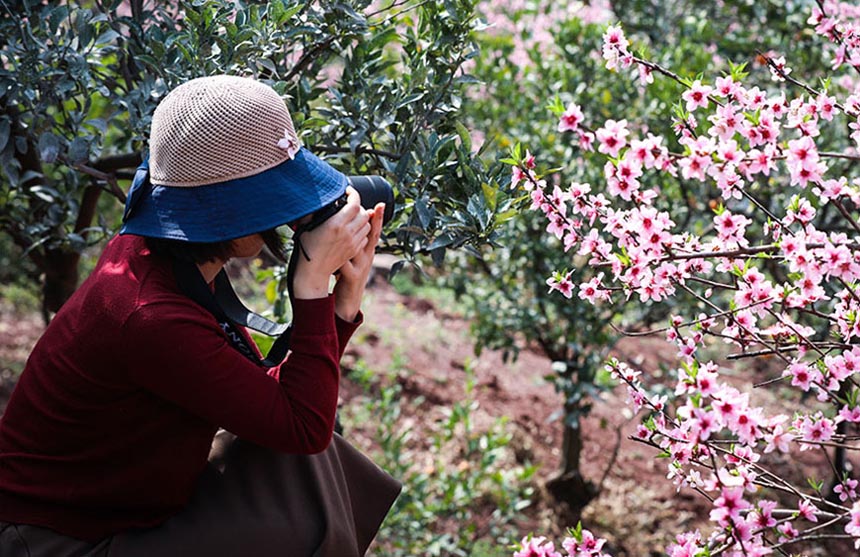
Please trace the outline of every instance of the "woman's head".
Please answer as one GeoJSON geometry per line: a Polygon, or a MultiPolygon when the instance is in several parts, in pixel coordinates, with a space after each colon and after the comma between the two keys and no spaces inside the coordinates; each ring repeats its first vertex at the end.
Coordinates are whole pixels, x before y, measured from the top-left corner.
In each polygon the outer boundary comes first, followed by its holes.
{"type": "Polygon", "coordinates": [[[271,87],[251,79],[229,76],[212,76],[189,81],[173,90],[159,105],[153,115],[148,159],[139,170],[129,194],[121,233],[135,234],[151,238],[210,246],[190,249],[203,255],[224,253],[217,244],[268,231],[314,212],[341,196],[348,182],[346,177],[302,147],[284,101],[271,87]]]}
{"type": "Polygon", "coordinates": [[[275,228],[266,231],[231,240],[216,242],[191,242],[160,238],[146,237],[146,243],[151,253],[160,256],[198,264],[202,264],[210,262],[224,262],[233,257],[253,257],[259,254],[264,245],[274,258],[283,263],[287,262],[287,250],[284,238],[275,228]]]}

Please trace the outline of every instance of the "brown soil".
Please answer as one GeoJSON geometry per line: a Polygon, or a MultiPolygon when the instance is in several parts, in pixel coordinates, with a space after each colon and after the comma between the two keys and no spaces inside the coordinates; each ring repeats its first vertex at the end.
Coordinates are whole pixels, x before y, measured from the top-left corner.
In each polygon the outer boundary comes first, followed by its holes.
{"type": "MultiPolygon", "coordinates": [[[[372,285],[365,302],[366,321],[354,338],[344,360],[345,375],[340,392],[344,405],[362,394],[362,389],[349,379],[349,369],[360,359],[371,369],[384,374],[396,366],[404,398],[401,419],[421,428],[422,418],[435,407],[448,406],[462,397],[467,367],[473,371],[476,382],[475,393],[480,406],[474,417],[477,424],[490,424],[497,418],[506,415],[517,460],[539,464],[536,501],[524,514],[521,531],[560,537],[570,525],[570,515],[547,495],[542,485],[554,475],[559,465],[562,425],[554,416],[563,400],[543,378],[550,370],[550,361],[533,351],[522,351],[517,361],[505,363],[499,352],[485,351],[478,357],[474,355],[466,318],[436,308],[432,302],[400,295],[385,283],[372,285]]],[[[708,504],[702,497],[682,491],[679,495],[666,477],[666,461],[655,459],[653,451],[627,438],[635,431],[637,420],[631,418],[625,402],[626,394],[620,387],[596,403],[590,417],[584,420],[583,474],[596,483],[602,478],[618,447],[617,459],[606,476],[600,496],[588,506],[582,516],[583,526],[610,540],[607,548],[619,557],[661,555],[677,533],[699,527],[710,532],[707,516],[708,504]]],[[[41,319],[36,315],[20,315],[0,306],[0,415],[28,353],[42,331],[41,319]]],[[[615,348],[616,355],[658,375],[661,365],[670,368],[674,359],[674,349],[658,338],[626,339],[615,348]]],[[[824,554],[813,550],[809,556],[831,554],[826,548],[824,554]]],[[[672,377],[662,377],[668,384],[673,382],[672,377]]]]}

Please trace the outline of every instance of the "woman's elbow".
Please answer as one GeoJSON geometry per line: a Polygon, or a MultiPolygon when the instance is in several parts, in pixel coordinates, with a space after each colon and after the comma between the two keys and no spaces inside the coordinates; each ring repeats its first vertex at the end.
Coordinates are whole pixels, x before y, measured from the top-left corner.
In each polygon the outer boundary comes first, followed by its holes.
{"type": "Polygon", "coordinates": [[[331,443],[333,436],[333,426],[326,429],[313,432],[308,434],[306,449],[306,453],[310,455],[322,453],[328,448],[331,443]]]}

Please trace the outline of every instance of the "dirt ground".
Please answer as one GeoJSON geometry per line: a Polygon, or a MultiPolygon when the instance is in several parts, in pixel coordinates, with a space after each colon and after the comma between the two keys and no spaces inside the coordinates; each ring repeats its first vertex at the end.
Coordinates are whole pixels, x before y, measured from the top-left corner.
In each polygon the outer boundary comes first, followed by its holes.
{"type": "MultiPolygon", "coordinates": [[[[542,377],[550,372],[550,361],[533,351],[523,351],[516,362],[503,362],[500,352],[484,351],[479,358],[474,355],[468,321],[459,315],[434,306],[431,301],[403,296],[382,280],[370,287],[365,304],[366,321],[356,334],[344,359],[345,371],[360,359],[369,368],[383,373],[396,364],[407,371],[398,375],[404,399],[401,419],[419,422],[428,405],[449,405],[462,395],[466,368],[473,369],[479,406],[475,421],[487,423],[506,415],[517,457],[538,464],[535,502],[524,513],[523,532],[560,536],[570,524],[564,521],[570,518],[541,487],[558,470],[562,431],[561,422],[551,417],[561,407],[562,399],[542,377]]],[[[628,439],[637,425],[624,404],[625,393],[619,388],[596,403],[590,417],[584,421],[583,473],[596,482],[603,476],[619,442],[618,458],[607,475],[600,495],[584,510],[583,526],[610,540],[609,549],[619,557],[662,555],[675,534],[700,527],[709,532],[707,501],[691,493],[677,493],[666,477],[666,461],[653,458],[653,451],[628,439]]],[[[0,414],[29,352],[43,329],[38,314],[18,315],[0,301],[0,414]]],[[[673,361],[674,350],[659,339],[626,339],[616,348],[616,355],[653,372],[673,361]]],[[[362,391],[345,373],[341,390],[342,404],[347,404],[362,391]]],[[[808,555],[844,555],[823,548],[808,555]]]]}

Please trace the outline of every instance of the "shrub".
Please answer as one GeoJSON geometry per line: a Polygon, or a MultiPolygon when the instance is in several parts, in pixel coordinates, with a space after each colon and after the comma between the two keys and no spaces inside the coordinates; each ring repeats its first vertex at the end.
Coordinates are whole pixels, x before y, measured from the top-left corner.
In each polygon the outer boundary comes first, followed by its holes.
{"type": "Polygon", "coordinates": [[[491,175],[471,150],[470,139],[456,119],[465,89],[474,81],[462,68],[476,51],[470,35],[476,23],[473,0],[388,2],[370,9],[368,0],[337,2],[196,0],[192,2],[99,1],[77,5],[56,1],[25,0],[0,11],[0,102],[0,168],[4,177],[0,199],[0,228],[44,275],[43,299],[46,315],[58,308],[77,286],[80,251],[116,229],[123,186],[143,156],[152,110],[170,88],[193,77],[221,73],[251,76],[272,85],[286,100],[305,144],[348,173],[382,173],[391,179],[398,191],[398,219],[384,239],[386,249],[410,258],[417,253],[430,253],[440,262],[448,248],[484,242],[495,226],[496,213],[505,211],[504,191],[498,195],[491,175]]]}
{"type": "Polygon", "coordinates": [[[401,370],[395,368],[387,379],[380,379],[360,361],[349,371],[349,376],[364,387],[368,395],[363,402],[348,407],[344,420],[347,436],[356,431],[369,436],[375,462],[404,483],[403,491],[379,532],[373,554],[383,557],[440,556],[500,556],[508,554],[503,548],[516,538],[516,518],[529,503],[532,492],[530,483],[535,467],[514,465],[509,433],[505,431],[506,419],[498,418],[487,428],[476,427],[474,419],[479,407],[474,395],[474,377],[467,365],[462,399],[448,407],[434,408],[424,416],[422,425],[405,423],[401,416],[402,404],[420,405],[422,400],[404,399],[395,375],[401,370]]]}

